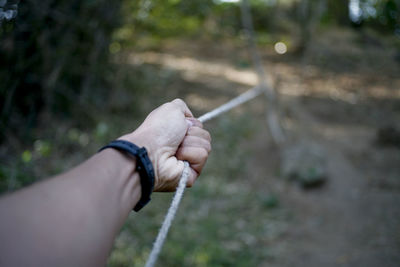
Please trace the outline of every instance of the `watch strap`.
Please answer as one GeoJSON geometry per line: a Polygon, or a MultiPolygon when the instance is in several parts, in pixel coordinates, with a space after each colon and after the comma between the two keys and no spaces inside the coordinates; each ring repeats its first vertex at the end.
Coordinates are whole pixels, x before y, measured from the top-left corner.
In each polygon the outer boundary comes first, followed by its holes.
{"type": "Polygon", "coordinates": [[[136,211],[136,212],[143,208],[151,200],[150,196],[154,189],[155,175],[153,166],[148,156],[147,151],[144,147],[140,148],[136,145],[130,142],[123,140],[114,140],[107,145],[101,148],[99,152],[107,148],[113,148],[126,153],[131,156],[136,157],[136,171],[139,173],[142,193],[139,201],[132,210],[136,211]]]}

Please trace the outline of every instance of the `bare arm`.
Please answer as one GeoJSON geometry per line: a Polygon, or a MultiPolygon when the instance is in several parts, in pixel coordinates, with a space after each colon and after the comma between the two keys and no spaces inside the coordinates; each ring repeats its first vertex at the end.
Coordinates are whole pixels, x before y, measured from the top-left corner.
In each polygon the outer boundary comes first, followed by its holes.
{"type": "MultiPolygon", "coordinates": [[[[106,149],[70,171],[7,196],[0,198],[0,266],[97,266],[105,264],[115,238],[129,213],[140,198],[141,194],[140,178],[136,170],[136,161],[113,149],[106,149]]],[[[187,185],[191,186],[201,171],[204,165],[211,148],[209,135],[193,117],[186,105],[179,99],[155,109],[137,130],[120,138],[135,143],[139,146],[145,146],[154,166],[156,174],[155,191],[171,191],[175,189],[183,168],[183,160],[189,161],[191,168],[191,175],[187,185]]]]}

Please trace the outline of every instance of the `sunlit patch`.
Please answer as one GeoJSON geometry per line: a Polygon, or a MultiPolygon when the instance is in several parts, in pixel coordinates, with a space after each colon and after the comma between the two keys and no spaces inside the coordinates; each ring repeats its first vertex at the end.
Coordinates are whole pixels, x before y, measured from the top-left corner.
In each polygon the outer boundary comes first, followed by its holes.
{"type": "Polygon", "coordinates": [[[276,53],[281,54],[285,54],[287,51],[287,47],[285,43],[281,42],[277,42],[274,46],[274,48],[276,52],[276,53]]]}
{"type": "Polygon", "coordinates": [[[12,3],[7,3],[7,1],[1,0],[0,1],[0,26],[3,20],[10,20],[16,18],[16,17],[18,13],[18,4],[12,3]]]}
{"type": "Polygon", "coordinates": [[[360,5],[360,1],[358,0],[350,0],[348,5],[349,13],[349,17],[353,23],[359,23],[361,22],[363,13],[361,8],[360,5]]]}
{"type": "Polygon", "coordinates": [[[137,53],[129,58],[132,64],[140,64],[147,63],[163,65],[169,68],[185,72],[190,72],[191,74],[185,76],[192,79],[193,81],[196,76],[199,80],[204,80],[204,75],[208,75],[216,77],[223,77],[228,80],[234,82],[247,85],[255,86],[258,81],[257,74],[252,71],[238,70],[226,64],[216,63],[199,60],[195,58],[185,57],[180,57],[170,54],[165,54],[149,52],[137,53]]]}
{"type": "Polygon", "coordinates": [[[217,0],[214,2],[219,3],[237,3],[240,1],[238,0],[217,0]]]}
{"type": "Polygon", "coordinates": [[[187,104],[192,107],[199,110],[210,110],[221,104],[225,99],[212,98],[199,95],[200,94],[190,94],[184,99],[187,104]]]}

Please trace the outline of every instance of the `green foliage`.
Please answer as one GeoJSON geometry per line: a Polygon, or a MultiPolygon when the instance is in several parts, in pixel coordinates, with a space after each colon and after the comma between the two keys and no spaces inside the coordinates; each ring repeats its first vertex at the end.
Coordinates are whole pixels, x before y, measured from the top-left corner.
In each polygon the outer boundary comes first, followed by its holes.
{"type": "Polygon", "coordinates": [[[30,150],[25,150],[20,156],[20,158],[14,159],[14,163],[7,165],[9,166],[4,165],[0,165],[0,193],[9,191],[13,191],[33,183],[37,180],[36,176],[32,173],[32,162],[34,156],[30,150]]]}
{"type": "Polygon", "coordinates": [[[81,114],[85,112],[87,106],[97,106],[104,103],[108,92],[107,85],[107,78],[110,72],[110,65],[108,61],[108,50],[111,34],[119,22],[119,1],[56,1],[52,0],[36,1],[20,1],[17,19],[2,24],[0,30],[0,101],[2,107],[0,115],[0,131],[3,135],[7,129],[29,138],[24,132],[34,126],[41,112],[60,115],[81,114]]]}
{"type": "MultiPolygon", "coordinates": [[[[241,41],[242,31],[239,3],[221,3],[211,0],[182,1],[178,0],[104,1],[29,0],[20,2],[17,19],[1,24],[0,32],[0,139],[5,135],[16,137],[13,144],[2,144],[2,159],[0,167],[0,192],[12,191],[52,174],[65,170],[79,162],[109,140],[134,128],[142,117],[142,109],[147,112],[159,104],[179,95],[185,90],[168,91],[176,81],[176,73],[169,69],[147,64],[131,65],[125,58],[139,49],[150,50],[161,48],[168,38],[183,38],[208,37],[215,39],[228,37],[241,41]],[[68,122],[59,122],[54,119],[61,117],[73,118],[68,122]]],[[[268,222],[275,221],[282,209],[277,196],[260,188],[248,188],[247,152],[243,140],[251,139],[255,127],[246,116],[231,116],[227,114],[211,124],[213,140],[213,150],[204,173],[190,193],[185,198],[182,209],[191,211],[187,217],[178,216],[174,230],[164,248],[161,262],[168,266],[256,266],[261,262],[257,257],[268,257],[269,250],[265,246],[279,234],[279,230],[270,230],[268,222]],[[234,215],[236,224],[231,223],[234,215]],[[256,217],[257,221],[247,221],[256,217]]],[[[151,206],[133,220],[129,220],[117,241],[109,262],[111,266],[142,266],[148,254],[154,237],[168,207],[171,194],[154,196],[151,206]]],[[[282,35],[295,39],[299,33],[297,11],[299,1],[271,1],[258,0],[250,2],[259,44],[265,47],[271,46],[282,35]]],[[[376,1],[377,16],[368,18],[368,24],[391,32],[399,27],[399,1],[376,1]]],[[[327,0],[327,6],[321,19],[325,26],[340,24],[348,26],[347,1],[327,0]]],[[[238,67],[247,68],[251,64],[244,60],[237,60],[238,67]]],[[[310,176],[316,176],[316,169],[308,169],[310,176]]],[[[309,1],[313,5],[321,1],[309,1]]]]}
{"type": "Polygon", "coordinates": [[[138,38],[148,35],[156,35],[156,37],[164,37],[188,35],[193,34],[201,29],[201,23],[211,10],[212,4],[211,0],[204,1],[200,0],[194,1],[186,1],[174,0],[166,1],[157,0],[153,1],[123,1],[122,13],[124,20],[123,27],[117,31],[114,37],[118,41],[134,45],[135,41],[132,37],[138,38]]]}
{"type": "MultiPolygon", "coordinates": [[[[179,36],[189,37],[198,35],[215,37],[228,36],[240,36],[241,31],[240,10],[239,3],[225,3],[209,0],[183,1],[179,0],[107,1],[87,1],[45,0],[40,2],[29,0],[20,2],[16,19],[3,23],[0,27],[0,104],[0,142],[5,134],[15,133],[22,139],[30,141],[30,130],[35,127],[41,114],[48,116],[81,117],[84,125],[91,121],[97,109],[107,103],[113,77],[115,73],[108,54],[117,55],[127,47],[137,46],[141,41],[146,49],[160,46],[166,38],[179,36]]],[[[296,13],[302,1],[258,1],[251,1],[253,18],[256,30],[261,33],[261,44],[270,45],[276,39],[271,34],[296,33],[297,27],[296,13]]],[[[376,14],[367,19],[368,23],[393,31],[399,32],[399,9],[400,5],[398,0],[372,1],[376,14]]],[[[348,0],[328,0],[322,19],[326,24],[336,22],[348,26],[348,0]]],[[[319,5],[319,1],[310,1],[310,6],[319,5]]]]}
{"type": "MultiPolygon", "coordinates": [[[[348,26],[350,23],[348,8],[349,0],[327,0],[327,6],[325,14],[325,19],[330,21],[331,23],[335,23],[340,25],[343,26],[348,26]]],[[[316,5],[318,1],[315,1],[316,5]]]]}
{"type": "Polygon", "coordinates": [[[400,37],[400,0],[387,0],[385,1],[376,1],[374,7],[376,11],[376,15],[368,18],[367,21],[371,24],[377,26],[382,29],[397,33],[395,34],[400,37]]]}

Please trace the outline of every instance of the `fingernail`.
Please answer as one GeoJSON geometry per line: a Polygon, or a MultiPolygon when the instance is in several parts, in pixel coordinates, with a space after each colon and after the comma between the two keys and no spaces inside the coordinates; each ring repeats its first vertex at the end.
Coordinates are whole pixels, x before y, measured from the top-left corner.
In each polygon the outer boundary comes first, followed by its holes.
{"type": "Polygon", "coordinates": [[[193,126],[193,122],[191,120],[187,119],[186,120],[188,124],[188,128],[189,127],[193,126]]]}

